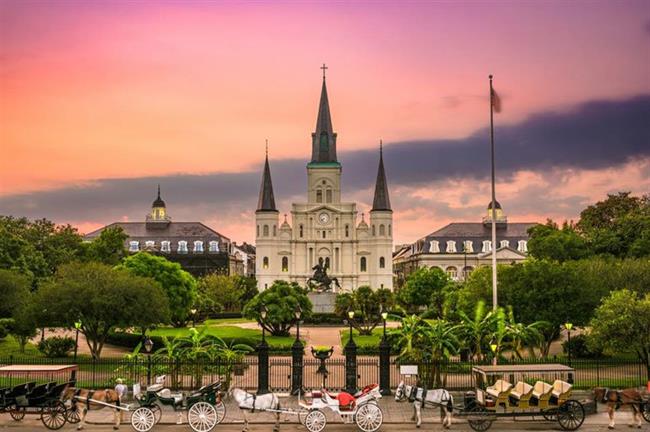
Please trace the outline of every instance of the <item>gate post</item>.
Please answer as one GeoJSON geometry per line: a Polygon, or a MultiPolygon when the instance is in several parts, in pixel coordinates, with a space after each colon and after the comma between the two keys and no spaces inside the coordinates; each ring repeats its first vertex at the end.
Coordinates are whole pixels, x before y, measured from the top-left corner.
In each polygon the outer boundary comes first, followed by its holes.
{"type": "Polygon", "coordinates": [[[303,378],[303,364],[304,348],[301,341],[298,339],[296,339],[292,346],[291,384],[291,395],[297,395],[302,388],[303,378]]]}
{"type": "Polygon", "coordinates": [[[353,394],[357,391],[357,347],[352,337],[352,335],[350,332],[350,337],[348,342],[345,346],[344,350],[345,354],[345,362],[346,392],[353,394]]]}
{"type": "Polygon", "coordinates": [[[258,395],[265,394],[269,392],[268,384],[269,378],[269,347],[264,337],[257,347],[258,357],[258,388],[257,393],[258,395]]]}
{"type": "Polygon", "coordinates": [[[380,343],[379,348],[380,355],[379,358],[379,365],[380,369],[379,374],[379,383],[380,391],[383,396],[391,395],[390,384],[390,345],[385,337],[383,337],[380,343]]]}

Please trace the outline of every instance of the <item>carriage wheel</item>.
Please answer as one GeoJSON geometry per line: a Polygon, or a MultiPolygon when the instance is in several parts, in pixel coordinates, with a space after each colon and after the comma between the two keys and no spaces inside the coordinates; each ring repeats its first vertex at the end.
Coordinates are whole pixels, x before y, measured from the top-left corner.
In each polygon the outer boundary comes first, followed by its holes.
{"type": "Polygon", "coordinates": [[[646,422],[650,422],[650,402],[645,402],[641,407],[641,413],[646,422]]]}
{"type": "Polygon", "coordinates": [[[42,408],[40,417],[42,422],[48,429],[53,430],[57,430],[64,426],[67,420],[66,413],[67,410],[64,404],[60,401],[55,401],[42,408]]]}
{"type": "Polygon", "coordinates": [[[470,410],[468,416],[468,422],[470,427],[475,431],[480,432],[487,431],[491,426],[493,421],[488,411],[484,407],[480,406],[476,406],[470,410]]]}
{"type": "Polygon", "coordinates": [[[355,416],[355,421],[359,429],[360,429],[364,432],[373,432],[379,429],[383,422],[383,413],[377,404],[370,403],[366,403],[357,408],[355,416]]]}
{"type": "Polygon", "coordinates": [[[546,421],[550,421],[552,422],[557,421],[557,409],[548,409],[550,410],[545,410],[541,412],[541,413],[546,421]]]}
{"type": "Polygon", "coordinates": [[[188,412],[188,422],[193,431],[198,432],[208,432],[213,429],[218,422],[217,412],[214,406],[206,402],[201,401],[191,406],[188,412]]]}
{"type": "Polygon", "coordinates": [[[80,422],[80,417],[77,409],[75,406],[71,406],[73,407],[66,408],[66,411],[65,416],[68,423],[75,424],[80,422]]]}
{"type": "Polygon", "coordinates": [[[148,407],[140,407],[133,412],[131,416],[131,424],[133,428],[138,432],[146,432],[152,429],[155,424],[155,419],[154,412],[148,407]]]}
{"type": "Polygon", "coordinates": [[[304,423],[309,432],[321,432],[325,427],[327,422],[326,417],[323,411],[316,409],[309,412],[305,418],[304,423]]]}
{"type": "Polygon", "coordinates": [[[158,424],[160,422],[162,415],[162,410],[160,406],[156,404],[154,404],[149,407],[153,413],[154,414],[154,418],[155,424],[158,424]]]}
{"type": "Polygon", "coordinates": [[[214,406],[215,409],[217,414],[217,424],[221,423],[224,419],[226,415],[226,407],[224,403],[220,399],[214,406]]]}
{"type": "Polygon", "coordinates": [[[12,419],[16,421],[20,421],[24,418],[25,414],[25,408],[23,407],[19,407],[16,405],[11,405],[8,410],[12,419]]]}
{"type": "Polygon", "coordinates": [[[563,430],[573,431],[579,428],[583,423],[585,416],[584,408],[580,402],[573,400],[569,400],[557,409],[557,421],[563,430]]]}

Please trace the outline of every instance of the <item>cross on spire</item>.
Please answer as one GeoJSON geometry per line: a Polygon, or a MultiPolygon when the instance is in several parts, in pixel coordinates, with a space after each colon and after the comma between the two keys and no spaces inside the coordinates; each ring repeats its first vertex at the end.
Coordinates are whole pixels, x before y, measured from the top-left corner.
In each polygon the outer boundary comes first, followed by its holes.
{"type": "Polygon", "coordinates": [[[326,77],[326,71],[328,68],[324,62],[323,65],[319,68],[322,69],[323,73],[323,79],[327,78],[326,77]]]}

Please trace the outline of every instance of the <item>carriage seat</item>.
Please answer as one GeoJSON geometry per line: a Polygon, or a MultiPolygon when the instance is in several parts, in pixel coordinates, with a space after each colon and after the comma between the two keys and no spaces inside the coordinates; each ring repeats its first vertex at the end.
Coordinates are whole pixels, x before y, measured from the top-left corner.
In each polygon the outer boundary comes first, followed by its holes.
{"type": "Polygon", "coordinates": [[[174,405],[178,405],[182,403],[183,397],[183,393],[172,393],[170,389],[164,388],[155,394],[162,400],[167,401],[174,404],[174,405]]]}
{"type": "Polygon", "coordinates": [[[538,406],[539,408],[544,409],[548,407],[548,403],[550,398],[552,394],[553,387],[550,385],[542,381],[537,381],[533,387],[532,395],[530,400],[532,405],[538,406]]]}
{"type": "Polygon", "coordinates": [[[508,395],[512,388],[512,384],[504,380],[497,380],[494,385],[486,387],[486,392],[491,396],[497,399],[502,398],[508,395]]]}
{"type": "Polygon", "coordinates": [[[509,395],[509,402],[513,405],[519,406],[521,408],[527,408],[532,395],[533,390],[533,386],[521,381],[519,381],[512,390],[509,395]]]}
{"type": "Polygon", "coordinates": [[[562,401],[568,399],[571,393],[572,385],[564,381],[560,380],[555,380],[552,387],[549,403],[554,404],[558,404],[562,401]]]}

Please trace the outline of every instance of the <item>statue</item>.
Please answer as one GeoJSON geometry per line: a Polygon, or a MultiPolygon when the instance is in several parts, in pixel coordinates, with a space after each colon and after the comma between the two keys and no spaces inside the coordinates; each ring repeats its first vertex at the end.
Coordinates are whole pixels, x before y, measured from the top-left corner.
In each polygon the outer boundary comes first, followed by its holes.
{"type": "Polygon", "coordinates": [[[319,258],[318,262],[312,269],[314,272],[313,276],[308,279],[307,283],[311,288],[317,292],[326,292],[332,290],[332,283],[335,283],[336,287],[340,289],[340,285],[337,278],[331,278],[327,275],[327,271],[329,267],[329,262],[323,262],[323,258],[319,258]]]}

